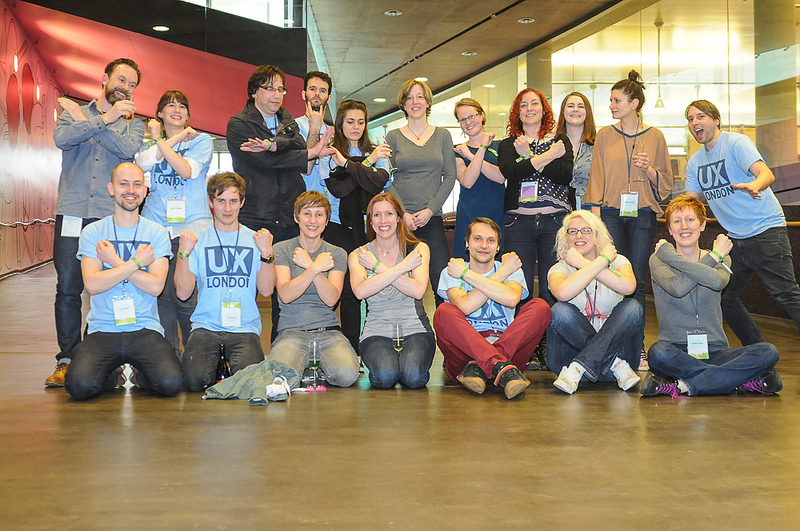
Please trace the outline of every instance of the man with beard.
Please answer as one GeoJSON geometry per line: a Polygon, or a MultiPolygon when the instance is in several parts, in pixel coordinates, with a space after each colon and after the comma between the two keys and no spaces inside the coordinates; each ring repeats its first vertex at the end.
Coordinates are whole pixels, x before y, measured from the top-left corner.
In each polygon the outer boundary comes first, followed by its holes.
{"type": "Polygon", "coordinates": [[[730,253],[732,277],[721,297],[722,315],[744,346],[764,342],[763,336],[739,298],[753,273],[758,275],[768,293],[783,306],[800,331],[800,290],[795,279],[793,259],[783,209],[769,186],[775,182],[775,177],[759,153],[754,143],[745,135],[721,130],[720,112],[714,104],[706,100],[691,102],[685,112],[691,134],[703,146],[690,158],[686,171],[686,190],[688,195],[701,199],[705,197],[715,216],[733,242],[733,248],[730,253]]]}
{"type": "Polygon", "coordinates": [[[107,177],[119,163],[131,160],[142,144],[145,128],[141,121],[132,121],[135,109],[132,96],[142,77],[135,60],[119,57],[105,67],[101,96],[83,107],[64,97],[57,99],[63,108],[54,132],[55,145],[62,150],[62,169],[59,181],[53,249],[53,261],[57,275],[57,288],[55,300],[55,320],[59,350],[55,372],[45,380],[45,387],[62,387],[72,356],[72,351],[81,339],[81,296],[84,286],[81,275],[80,263],[76,258],[79,236],[83,227],[114,212],[114,203],[106,192],[107,177]]]}
{"type": "MultiPolygon", "coordinates": [[[[306,105],[306,114],[296,119],[301,134],[305,140],[308,148],[312,148],[320,142],[320,135],[330,128],[323,122],[327,106],[331,96],[332,80],[328,74],[318,71],[310,71],[304,78],[304,89],[302,93],[302,97],[306,105]]],[[[303,176],[307,191],[314,190],[324,192],[319,175],[319,159],[309,160],[308,173],[303,176]]]]}
{"type": "Polygon", "coordinates": [[[436,309],[433,323],[437,338],[437,343],[445,359],[445,373],[452,379],[456,379],[471,391],[482,395],[490,374],[495,386],[503,388],[507,398],[511,399],[523,392],[530,382],[523,376],[526,365],[550,322],[550,308],[544,300],[536,297],[524,305],[514,317],[514,308],[528,293],[519,257],[514,253],[505,253],[499,262],[494,259],[500,247],[500,227],[492,219],[479,217],[466,227],[466,244],[471,262],[465,263],[463,259],[451,258],[446,269],[441,274],[437,292],[446,301],[436,309]]]}
{"type": "Polygon", "coordinates": [[[91,296],[87,335],[74,349],[70,366],[65,378],[65,388],[74,399],[83,400],[115,387],[117,380],[117,368],[126,363],[134,366],[138,386],[166,396],[175,396],[183,387],[183,371],[172,346],[164,337],[157,310],[157,297],[164,288],[172,246],[167,231],[161,225],[139,216],[139,208],[145,197],[146,188],[141,168],[126,161],[113,169],[107,191],[114,203],[114,213],[87,226],[81,233],[78,253],[84,285],[91,296]]]}

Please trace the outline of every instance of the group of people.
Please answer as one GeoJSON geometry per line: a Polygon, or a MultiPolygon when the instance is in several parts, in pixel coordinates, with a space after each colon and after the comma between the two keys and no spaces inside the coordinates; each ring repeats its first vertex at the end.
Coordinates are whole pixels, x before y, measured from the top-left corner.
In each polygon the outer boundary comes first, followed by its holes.
{"type": "Polygon", "coordinates": [[[301,374],[313,357],[330,385],[348,387],[358,379],[361,358],[374,388],[425,387],[437,344],[443,355],[445,373],[475,393],[483,393],[490,381],[512,399],[530,385],[524,374],[535,348],[547,337],[544,362],[557,376],[555,387],[573,394],[582,381],[612,380],[624,391],[636,386],[644,354],[644,284],[650,267],[659,325],[659,339],[648,351],[652,368],[641,385],[642,395],[724,393],[736,388],[767,393],[780,391],[776,348],[765,342],[737,296],[753,272],[770,279],[767,288],[800,324],[800,290],[795,282],[782,209],[768,187],[775,179],[747,137],[721,131],[719,111],[708,101],[693,102],[685,111],[691,134],[703,145],[687,167],[687,193],[666,207],[666,223],[675,243],[655,242],[657,216],[674,183],[664,135],[641,120],[645,86],[635,71],[612,87],[610,110],[618,123],[596,130],[589,100],[577,91],[564,98],[558,120],[541,90],[524,88],[512,103],[504,141],[485,131],[486,114],[478,101],[465,97],[455,104],[454,115],[468,141],[454,147],[450,132],[427,122],[434,96],[423,81],[409,80],[396,99],[408,122],[375,145],[369,140],[367,105],[354,99],[340,102],[331,127],[323,122],[333,83],[325,72],[309,72],[304,79],[305,115],[294,118],[282,107],[286,77],[277,66],[261,65],[249,76],[245,108],[228,121],[227,140],[235,171],[207,176],[212,156],[212,138],[189,127],[189,99],[180,91],[166,91],[147,125],[152,140],[142,148],[145,124],[134,119],[133,91],[142,79],[137,63],[123,57],[106,65],[100,97],[81,107],[65,97],[54,137],[63,154],[55,233],[57,368],[45,385],[62,387],[79,400],[118,386],[120,365],[132,364],[136,385],[169,396],[212,386],[219,357],[224,352],[233,372],[264,361],[257,293],[272,298],[272,333],[269,357],[301,374]],[[711,251],[700,250],[699,237],[705,225],[704,195],[730,237],[720,235],[711,251]],[[442,207],[457,178],[461,187],[451,254],[445,234],[442,207]],[[722,331],[722,312],[745,346],[731,350],[722,331]],[[85,337],[81,338],[81,292],[85,288],[92,297],[85,337]],[[429,283],[438,303],[431,325],[421,302],[429,283]],[[534,270],[538,279],[538,297],[534,297],[534,270]]]}

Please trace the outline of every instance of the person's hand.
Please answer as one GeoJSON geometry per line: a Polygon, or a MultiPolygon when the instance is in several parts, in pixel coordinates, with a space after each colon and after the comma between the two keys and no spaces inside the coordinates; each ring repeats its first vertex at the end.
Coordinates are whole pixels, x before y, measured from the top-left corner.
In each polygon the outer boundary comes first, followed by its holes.
{"type": "Polygon", "coordinates": [[[554,160],[559,158],[566,154],[566,149],[564,144],[562,140],[558,140],[557,142],[553,143],[549,149],[548,148],[548,153],[552,156],[554,160]]]}
{"type": "Polygon", "coordinates": [[[645,151],[641,153],[635,154],[631,157],[634,165],[638,168],[643,172],[647,172],[650,165],[649,156],[645,151]]]}
{"type": "Polygon", "coordinates": [[[75,121],[86,121],[87,119],[83,113],[79,105],[75,102],[65,97],[59,97],[57,101],[62,107],[71,117],[75,121]]]}
{"type": "Polygon", "coordinates": [[[516,138],[513,144],[516,151],[520,157],[524,157],[530,149],[530,141],[525,135],[521,135],[516,138]]]}
{"type": "Polygon", "coordinates": [[[416,218],[411,214],[405,211],[403,218],[403,220],[407,227],[413,232],[418,228],[416,222],[416,218]]]}
{"type": "Polygon", "coordinates": [[[193,139],[197,137],[201,133],[199,133],[191,127],[187,127],[180,133],[181,137],[180,141],[188,141],[193,139]]]}
{"type": "Polygon", "coordinates": [[[154,140],[158,139],[161,135],[161,122],[155,119],[150,119],[147,123],[147,127],[150,133],[151,138],[154,140]]]}
{"type": "Polygon", "coordinates": [[[661,238],[655,245],[654,252],[657,252],[660,247],[665,244],[666,244],[670,243],[665,239],[661,238]]]}
{"type": "Polygon", "coordinates": [[[450,258],[447,267],[448,276],[459,279],[466,268],[464,260],[459,258],[450,258]]]}
{"type": "Polygon", "coordinates": [[[609,243],[604,246],[599,253],[607,256],[612,264],[616,259],[617,255],[617,250],[613,244],[609,243]]]}
{"type": "Polygon", "coordinates": [[[570,247],[567,252],[564,259],[567,264],[577,269],[580,269],[586,265],[588,261],[575,247],[570,247]]]}
{"type": "Polygon", "coordinates": [[[483,132],[481,136],[481,145],[489,146],[496,136],[494,132],[490,132],[484,131],[483,132]]]}
{"type": "Polygon", "coordinates": [[[333,152],[331,156],[337,166],[344,167],[348,159],[341,154],[336,148],[330,147],[333,152]]]}
{"type": "Polygon", "coordinates": [[[276,148],[274,143],[270,140],[264,140],[256,138],[250,138],[240,146],[241,151],[256,153],[270,151],[274,152],[276,148]]]}
{"type": "Polygon", "coordinates": [[[148,266],[154,262],[155,258],[153,249],[151,245],[147,244],[148,245],[140,245],[136,251],[135,256],[142,268],[148,266]]]}
{"type": "Polygon", "coordinates": [[[310,257],[309,253],[301,247],[296,247],[294,250],[292,260],[294,264],[303,269],[308,269],[314,262],[310,257]]]}
{"type": "Polygon", "coordinates": [[[179,252],[186,254],[190,254],[193,250],[198,240],[197,236],[191,232],[187,231],[180,232],[179,241],[179,252]]]}
{"type": "Polygon", "coordinates": [[[253,238],[256,246],[261,253],[262,257],[268,257],[273,254],[272,244],[273,242],[273,236],[270,231],[265,228],[262,228],[254,234],[253,238]]]}
{"type": "Polygon", "coordinates": [[[358,251],[358,263],[363,266],[367,270],[371,270],[375,265],[378,261],[374,254],[368,250],[362,247],[358,251]]]}
{"type": "Polygon", "coordinates": [[[115,263],[119,259],[118,254],[113,244],[106,240],[99,240],[96,245],[97,258],[103,262],[110,264],[115,263]]]}
{"type": "Polygon", "coordinates": [[[462,143],[454,147],[455,154],[456,153],[467,160],[471,161],[474,157],[468,148],[466,143],[462,143]]]}
{"type": "Polygon", "coordinates": [[[133,101],[129,100],[118,100],[113,105],[110,110],[103,114],[103,121],[107,124],[111,124],[124,117],[133,117],[135,113],[135,105],[133,101]]]}
{"type": "Polygon", "coordinates": [[[306,100],[305,102],[306,106],[306,116],[308,117],[309,125],[309,129],[319,131],[324,123],[325,105],[321,105],[318,110],[314,110],[312,106],[310,101],[306,100]]]}
{"type": "Polygon", "coordinates": [[[519,270],[522,266],[521,260],[515,252],[510,252],[502,255],[501,258],[501,267],[508,271],[509,274],[519,270]]]}
{"type": "Polygon", "coordinates": [[[383,158],[388,159],[392,156],[392,152],[391,148],[388,144],[384,142],[375,147],[373,151],[368,158],[370,161],[370,163],[374,165],[378,160],[383,158]]]}
{"type": "Polygon", "coordinates": [[[755,183],[755,180],[747,183],[731,184],[731,188],[737,190],[741,190],[747,192],[752,198],[757,199],[761,199],[762,197],[760,191],[755,183]]]}
{"type": "Polygon", "coordinates": [[[729,254],[733,247],[733,243],[727,235],[723,234],[719,234],[715,240],[713,246],[713,250],[719,253],[721,256],[723,258],[729,254]]]}
{"type": "Polygon", "coordinates": [[[428,208],[425,208],[420,211],[414,214],[413,214],[415,226],[418,228],[425,226],[433,215],[432,211],[428,208]]]}
{"type": "Polygon", "coordinates": [[[333,148],[331,148],[328,145],[334,133],[334,128],[330,127],[320,136],[319,142],[313,147],[308,149],[308,160],[333,155],[333,148]]]}
{"type": "Polygon", "coordinates": [[[325,272],[330,270],[334,267],[335,263],[331,252],[322,252],[316,258],[313,263],[314,268],[320,273],[325,272]]]}
{"type": "Polygon", "coordinates": [[[417,267],[422,264],[422,255],[417,249],[413,249],[401,262],[404,271],[411,271],[417,267]]]}

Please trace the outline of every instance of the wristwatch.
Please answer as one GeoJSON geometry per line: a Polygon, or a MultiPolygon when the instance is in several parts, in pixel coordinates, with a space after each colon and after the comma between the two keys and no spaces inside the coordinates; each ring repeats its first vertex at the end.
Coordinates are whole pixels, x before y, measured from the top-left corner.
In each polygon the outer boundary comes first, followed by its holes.
{"type": "Polygon", "coordinates": [[[269,264],[272,264],[274,261],[274,256],[272,253],[270,256],[266,258],[262,255],[261,258],[261,262],[269,264]]]}

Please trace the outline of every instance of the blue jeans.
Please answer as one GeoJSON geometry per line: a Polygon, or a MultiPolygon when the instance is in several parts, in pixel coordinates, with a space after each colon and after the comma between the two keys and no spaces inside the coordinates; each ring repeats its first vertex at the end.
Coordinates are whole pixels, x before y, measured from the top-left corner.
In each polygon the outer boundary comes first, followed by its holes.
{"type": "Polygon", "coordinates": [[[97,332],[87,335],[85,339],[75,347],[71,363],[65,379],[65,388],[74,399],[81,400],[86,399],[98,394],[107,388],[109,374],[122,365],[128,363],[141,372],[144,377],[137,380],[139,384],[148,389],[166,396],[175,396],[183,388],[183,373],[179,359],[174,354],[172,347],[160,333],[149,329],[143,329],[132,332],[97,332]]]}
{"type": "MultiPolygon", "coordinates": [[[[53,248],[53,262],[57,276],[56,294],[54,308],[57,339],[59,352],[56,356],[57,363],[70,363],[72,356],[72,351],[81,340],[82,308],[81,294],[84,288],[81,270],[81,262],[76,257],[78,250],[78,237],[61,237],[63,215],[56,215],[53,248]]],[[[98,219],[83,219],[83,227],[98,219]]]]}
{"type": "Polygon", "coordinates": [[[214,332],[200,327],[190,333],[182,359],[187,390],[194,392],[201,391],[207,386],[215,383],[214,379],[219,359],[220,345],[225,345],[225,353],[230,365],[232,374],[245,367],[263,361],[264,356],[259,335],[251,333],[214,332]]]}
{"type": "Polygon", "coordinates": [[[412,389],[424,387],[429,380],[430,375],[429,371],[432,364],[436,346],[433,333],[417,333],[405,337],[403,347],[400,352],[394,350],[391,338],[376,336],[369,337],[359,343],[359,352],[364,363],[369,371],[370,384],[374,387],[384,389],[394,388],[398,382],[412,389]]]}
{"type": "Polygon", "coordinates": [[[649,268],[649,260],[654,248],[657,226],[656,216],[655,212],[649,209],[639,209],[637,217],[623,217],[619,215],[619,209],[605,208],[601,210],[601,219],[606,225],[618,253],[624,256],[629,260],[636,279],[636,289],[633,296],[644,309],[646,305],[645,300],[647,275],[649,268]]]}
{"type": "Polygon", "coordinates": [[[310,332],[294,329],[289,329],[281,332],[272,344],[268,358],[280,361],[293,368],[298,375],[302,375],[309,362],[311,350],[311,341],[317,341],[318,347],[320,366],[325,374],[327,382],[336,386],[347,387],[355,383],[359,375],[359,365],[357,356],[349,342],[341,332],[337,330],[310,332]]]}
{"type": "Polygon", "coordinates": [[[157,300],[160,322],[164,330],[164,336],[173,346],[176,356],[181,357],[181,337],[185,346],[191,330],[191,317],[196,306],[196,289],[186,301],[181,301],[177,296],[174,281],[174,273],[178,258],[179,238],[174,238],[171,243],[173,257],[169,264],[168,274],[166,278],[164,289],[157,300]],[[180,338],[177,332],[180,327],[180,338]]]}
{"type": "Polygon", "coordinates": [[[587,318],[570,302],[557,302],[551,309],[552,318],[547,333],[548,338],[545,359],[548,366],[557,376],[565,366],[575,361],[585,368],[584,379],[591,381],[614,381],[615,377],[610,368],[617,357],[628,363],[634,371],[638,367],[644,328],[644,312],[640,304],[634,299],[627,298],[617,304],[599,331],[596,331],[587,318]]]}
{"type": "Polygon", "coordinates": [[[753,273],[758,275],[767,291],[787,312],[793,320],[796,326],[800,331],[800,290],[795,279],[793,259],[786,227],[773,227],[753,237],[742,239],[733,239],[734,246],[730,254],[733,274],[721,297],[721,305],[725,319],[743,345],[747,345],[764,341],[763,336],[739,298],[753,273]]]}
{"type": "Polygon", "coordinates": [[[443,220],[442,216],[432,216],[426,225],[412,232],[417,238],[424,242],[430,247],[429,277],[432,289],[435,296],[435,301],[437,308],[444,300],[438,295],[437,290],[441,271],[446,268],[451,255],[445,234],[443,220]]]}
{"type": "Polygon", "coordinates": [[[505,252],[516,252],[522,263],[522,269],[529,293],[528,297],[524,299],[517,305],[518,310],[528,301],[534,297],[534,267],[538,264],[537,271],[539,290],[538,296],[543,299],[551,306],[557,301],[551,294],[548,286],[547,277],[549,270],[557,261],[555,248],[557,232],[561,227],[566,211],[552,214],[523,215],[517,214],[506,214],[504,229],[505,240],[504,247],[505,252]]]}
{"type": "Polygon", "coordinates": [[[709,360],[700,360],[688,354],[686,344],[658,341],[649,348],[648,359],[651,369],[668,376],[682,380],[689,389],[689,395],[727,394],[743,383],[761,375],[775,366],[779,358],[778,351],[774,345],[762,342],[738,348],[728,348],[724,345],[709,343],[709,360]]]}

